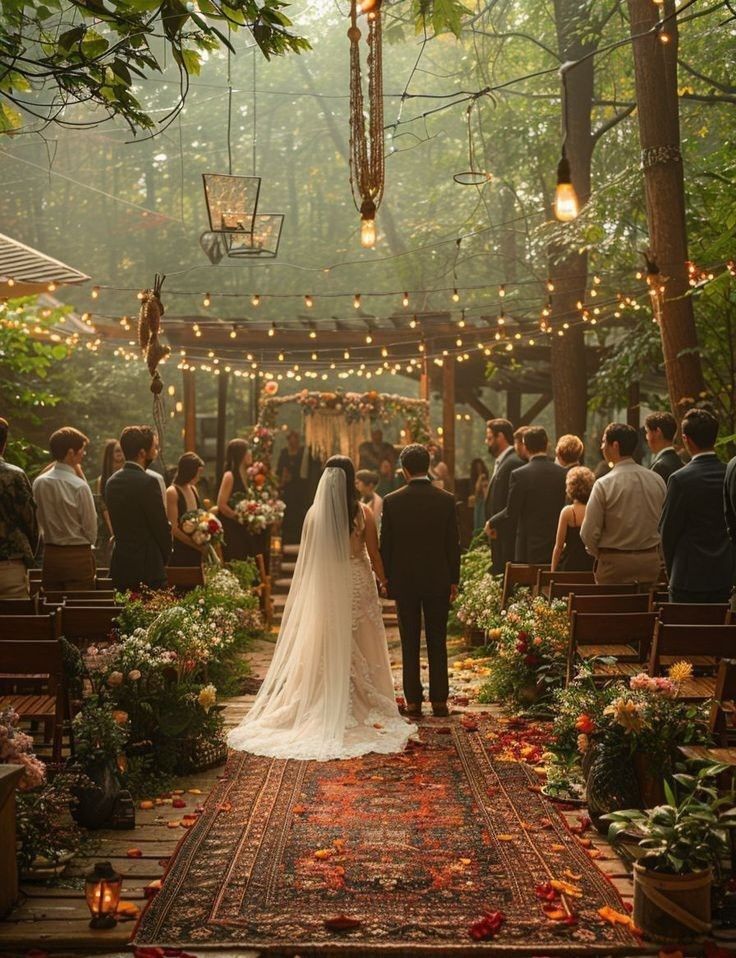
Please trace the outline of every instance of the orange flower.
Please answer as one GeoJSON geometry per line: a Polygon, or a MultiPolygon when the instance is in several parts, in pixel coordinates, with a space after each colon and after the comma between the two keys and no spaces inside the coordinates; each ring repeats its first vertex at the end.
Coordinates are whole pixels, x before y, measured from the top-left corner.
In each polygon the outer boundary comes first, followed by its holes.
{"type": "Polygon", "coordinates": [[[578,718],[575,725],[577,731],[586,734],[592,734],[595,730],[595,725],[591,717],[585,713],[582,713],[578,718]]]}

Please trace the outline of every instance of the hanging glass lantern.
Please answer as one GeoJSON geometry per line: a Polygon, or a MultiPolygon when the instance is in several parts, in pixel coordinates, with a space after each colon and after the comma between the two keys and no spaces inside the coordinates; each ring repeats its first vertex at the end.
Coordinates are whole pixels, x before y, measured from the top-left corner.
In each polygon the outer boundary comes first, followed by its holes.
{"type": "Polygon", "coordinates": [[[277,256],[284,218],[284,214],[259,214],[254,215],[252,227],[249,231],[237,231],[228,232],[225,238],[228,250],[227,254],[229,258],[249,257],[254,258],[273,258],[277,256]]]}
{"type": "Polygon", "coordinates": [[[241,176],[206,173],[202,175],[211,231],[221,232],[252,232],[260,190],[261,178],[254,176],[241,176]]]}
{"type": "Polygon", "coordinates": [[[117,923],[116,914],[120,899],[123,877],[115,871],[109,861],[97,862],[85,876],[85,897],[92,917],[88,927],[95,929],[112,929],[117,923]]]}

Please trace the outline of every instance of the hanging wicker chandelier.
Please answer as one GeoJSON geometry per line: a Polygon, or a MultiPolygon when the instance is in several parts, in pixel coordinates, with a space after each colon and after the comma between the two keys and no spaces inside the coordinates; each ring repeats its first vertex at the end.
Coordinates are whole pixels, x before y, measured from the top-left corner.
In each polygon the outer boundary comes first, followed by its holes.
{"type": "Polygon", "coordinates": [[[348,33],[350,44],[350,183],[355,204],[361,215],[361,245],[366,248],[374,248],[376,239],[375,216],[383,195],[385,174],[382,56],[381,0],[365,0],[361,3],[351,0],[350,11],[351,24],[348,33]],[[368,117],[365,108],[360,57],[361,31],[357,24],[358,13],[366,14],[368,26],[367,42],[368,46],[367,66],[368,80],[368,117]]]}

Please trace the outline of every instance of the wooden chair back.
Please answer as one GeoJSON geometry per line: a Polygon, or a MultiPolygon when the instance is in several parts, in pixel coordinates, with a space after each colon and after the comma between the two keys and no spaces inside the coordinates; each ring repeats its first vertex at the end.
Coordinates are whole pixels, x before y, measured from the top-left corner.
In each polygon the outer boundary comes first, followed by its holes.
{"type": "Polygon", "coordinates": [[[573,611],[571,618],[571,638],[574,649],[581,645],[629,645],[638,650],[640,661],[646,661],[658,619],[657,613],[651,612],[624,612],[613,615],[605,613],[592,613],[573,611]]]}
{"type": "Polygon", "coordinates": [[[650,611],[650,597],[644,593],[618,594],[589,594],[569,593],[568,598],[568,612],[571,616],[573,612],[605,614],[609,615],[621,613],[641,613],[650,611]]]}
{"type": "Polygon", "coordinates": [[[617,584],[606,584],[566,582],[558,582],[553,579],[550,585],[550,600],[557,599],[567,599],[570,594],[581,595],[608,595],[633,594],[639,591],[637,583],[617,584]]]}
{"type": "Polygon", "coordinates": [[[691,656],[712,657],[717,660],[736,656],[736,624],[722,625],[665,624],[659,619],[655,629],[649,660],[649,674],[654,676],[660,672],[660,661],[663,656],[678,657],[686,660],[691,656]]]}
{"type": "Polygon", "coordinates": [[[714,698],[710,711],[709,720],[709,729],[717,744],[723,747],[727,747],[731,744],[729,740],[729,730],[733,736],[734,717],[736,713],[736,659],[722,658],[718,665],[714,698]]]}
{"type": "Polygon", "coordinates": [[[96,589],[99,591],[114,591],[113,580],[108,577],[102,577],[97,574],[95,581],[96,589]]]}
{"type": "Polygon", "coordinates": [[[110,571],[108,567],[96,567],[96,578],[109,578],[110,574],[110,571]]]}
{"type": "Polygon", "coordinates": [[[594,575],[592,571],[587,572],[581,571],[576,572],[572,571],[557,571],[553,572],[548,568],[539,570],[536,582],[536,590],[537,594],[544,594],[553,580],[556,582],[595,583],[594,575]]]}
{"type": "MultiPolygon", "coordinates": [[[[64,721],[69,714],[61,644],[59,640],[29,640],[15,636],[9,640],[0,642],[0,670],[4,683],[16,677],[22,681],[31,675],[34,680],[34,690],[24,692],[12,691],[6,695],[0,694],[0,708],[11,706],[17,711],[23,720],[43,721],[46,729],[46,741],[52,740],[52,758],[56,763],[61,760],[64,721]],[[46,694],[38,684],[41,678],[47,690],[46,694]]],[[[30,617],[21,617],[24,621],[30,617]]]]}
{"type": "Polygon", "coordinates": [[[115,606],[74,606],[66,605],[61,608],[61,627],[63,636],[70,642],[83,649],[90,645],[102,642],[107,642],[114,639],[113,631],[115,623],[120,613],[120,608],[115,606]]]}
{"type": "Polygon", "coordinates": [[[34,615],[38,614],[38,606],[37,595],[27,598],[0,598],[0,615],[34,615]]]}
{"type": "Polygon", "coordinates": [[[727,624],[730,610],[728,603],[709,603],[705,604],[689,603],[666,603],[659,606],[658,612],[661,621],[665,624],[720,625],[727,624]]]}
{"type": "Polygon", "coordinates": [[[55,609],[50,612],[34,615],[0,615],[0,639],[3,643],[15,641],[58,641],[61,635],[61,609],[55,609]]]}
{"type": "Polygon", "coordinates": [[[115,594],[114,590],[67,590],[59,591],[53,590],[51,591],[42,591],[41,596],[42,600],[50,604],[60,604],[64,602],[68,603],[77,604],[89,601],[104,602],[111,605],[115,603],[115,594]]]}
{"type": "Polygon", "coordinates": [[[532,589],[536,588],[537,578],[540,571],[549,569],[549,564],[528,564],[507,562],[504,573],[502,597],[502,606],[505,607],[512,595],[515,586],[526,586],[532,589]]]}
{"type": "Polygon", "coordinates": [[[204,571],[202,566],[182,567],[166,566],[167,586],[181,592],[190,591],[199,586],[204,585],[204,571]]]}

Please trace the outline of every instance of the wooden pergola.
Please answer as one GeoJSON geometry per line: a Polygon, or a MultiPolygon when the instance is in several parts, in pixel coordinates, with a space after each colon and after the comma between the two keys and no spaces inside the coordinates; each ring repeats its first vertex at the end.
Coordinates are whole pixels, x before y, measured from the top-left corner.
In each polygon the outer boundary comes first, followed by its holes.
{"type": "Polygon", "coordinates": [[[0,298],[10,298],[41,294],[54,291],[58,286],[80,284],[90,280],[89,276],[73,268],[10,237],[0,234],[0,298]]]}
{"type": "MultiPolygon", "coordinates": [[[[419,398],[429,399],[433,392],[442,397],[443,450],[449,470],[454,476],[456,405],[466,404],[485,420],[503,414],[516,425],[532,423],[552,400],[550,377],[551,350],[546,337],[528,345],[529,336],[540,332],[528,324],[507,320],[502,341],[496,341],[497,317],[477,317],[460,327],[449,312],[402,313],[379,319],[357,310],[351,317],[326,319],[303,314],[277,326],[261,319],[223,320],[207,315],[164,316],[163,335],[173,351],[169,364],[178,358],[183,366],[184,448],[192,451],[196,444],[196,377],[191,365],[215,364],[218,374],[217,452],[218,473],[224,456],[228,392],[231,370],[238,368],[278,371],[294,365],[321,370],[359,366],[379,366],[388,361],[398,367],[397,372],[419,382],[419,398]],[[479,396],[481,386],[487,385],[486,370],[490,357],[496,366],[493,389],[506,392],[506,409],[494,411],[479,396]],[[527,342],[514,338],[521,330],[527,342]],[[535,398],[525,407],[524,395],[535,398]]],[[[137,347],[127,331],[118,324],[97,322],[97,335],[128,349],[137,347]]],[[[595,372],[599,361],[599,348],[588,347],[588,374],[595,372]]]]}

